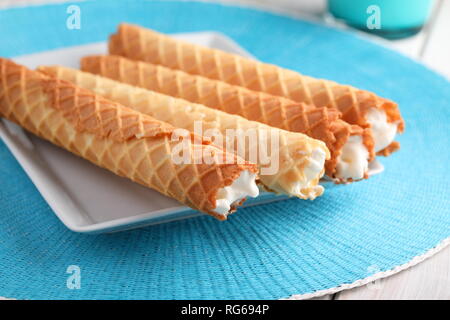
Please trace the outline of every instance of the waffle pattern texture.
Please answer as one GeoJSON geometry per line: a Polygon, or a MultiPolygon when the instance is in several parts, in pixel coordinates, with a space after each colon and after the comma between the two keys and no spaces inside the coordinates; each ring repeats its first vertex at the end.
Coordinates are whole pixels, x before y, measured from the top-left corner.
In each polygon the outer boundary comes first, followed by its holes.
{"type": "MultiPolygon", "coordinates": [[[[341,111],[343,120],[351,124],[355,124],[365,128],[370,128],[366,115],[370,108],[374,107],[385,112],[389,122],[398,122],[398,132],[404,132],[404,122],[400,114],[397,104],[392,101],[379,97],[373,93],[331,81],[303,75],[295,71],[217,50],[184,42],[171,38],[164,34],[134,25],[126,24],[120,24],[117,33],[110,37],[109,50],[111,54],[162,65],[174,69],[182,70],[188,73],[198,75],[217,80],[282,97],[299,102],[304,102],[319,107],[329,107],[341,111]]],[[[399,148],[399,142],[394,142],[379,153],[386,156],[399,148]]]]}
{"type": "Polygon", "coordinates": [[[180,141],[172,140],[175,128],[166,123],[98,96],[69,82],[44,75],[16,64],[7,59],[0,58],[0,115],[5,118],[18,124],[27,130],[92,162],[117,174],[156,190],[193,208],[213,215],[222,220],[226,219],[226,215],[214,213],[218,189],[231,185],[245,169],[256,174],[257,168],[255,164],[246,163],[232,154],[227,154],[221,149],[211,146],[199,136],[188,135],[190,162],[176,164],[172,158],[172,151],[180,141]],[[211,164],[196,161],[195,156],[211,153],[211,164]]]}
{"type": "Polygon", "coordinates": [[[229,113],[236,114],[248,119],[286,130],[303,133],[325,142],[331,154],[331,158],[326,162],[326,174],[330,177],[335,178],[337,159],[341,154],[342,148],[350,136],[360,135],[370,155],[370,161],[374,156],[374,144],[369,130],[364,130],[358,126],[349,124],[339,118],[341,113],[336,109],[323,107],[319,108],[303,103],[297,103],[289,99],[260,92],[199,76],[189,74],[179,70],[175,70],[161,66],[127,59],[121,56],[89,56],[82,59],[81,64],[82,70],[107,77],[112,79],[197,103],[229,113]]]}
{"type": "MultiPolygon", "coordinates": [[[[325,155],[328,151],[324,144],[305,135],[276,129],[254,121],[249,121],[241,117],[229,114],[181,99],[176,98],[128,85],[106,78],[69,68],[49,67],[39,67],[44,72],[74,83],[83,88],[88,88],[105,97],[180,128],[195,132],[197,126],[202,125],[202,134],[213,133],[218,130],[222,138],[216,140],[219,147],[225,147],[227,130],[241,130],[242,134],[228,135],[228,139],[233,139],[232,144],[234,148],[229,151],[238,152],[246,160],[260,164],[261,168],[267,168],[279,162],[279,170],[272,174],[265,174],[262,170],[259,176],[262,184],[268,189],[305,199],[313,199],[323,193],[323,187],[317,187],[319,180],[323,175],[322,164],[317,163],[313,158],[314,151],[321,150],[325,155]],[[274,153],[274,159],[267,164],[267,159],[259,154],[258,145],[246,143],[246,132],[250,133],[254,132],[258,142],[269,147],[275,142],[278,146],[274,153]],[[317,166],[316,175],[311,177],[305,173],[305,168],[312,165],[317,166]],[[297,182],[301,182],[304,188],[296,188],[297,182]],[[272,136],[271,131],[277,131],[276,135],[272,136]],[[239,146],[244,146],[243,150],[239,151],[239,146]]],[[[212,134],[211,139],[216,142],[212,134]]]]}
{"type": "Polygon", "coordinates": [[[61,224],[4,145],[0,145],[0,296],[19,298],[99,298],[152,298],[156,299],[187,298],[266,298],[275,299],[340,286],[371,276],[373,272],[390,270],[428,251],[449,236],[450,215],[449,184],[446,174],[450,160],[449,148],[450,84],[444,78],[403,56],[350,34],[319,25],[254,10],[203,3],[134,1],[109,1],[78,2],[82,12],[81,30],[67,30],[63,27],[67,4],[0,11],[1,55],[10,56],[105,40],[123,20],[168,33],[213,30],[227,34],[259,59],[316,77],[329,79],[371,91],[399,103],[409,129],[398,139],[402,144],[401,151],[381,160],[386,167],[385,172],[359,183],[328,188],[322,196],[314,201],[290,200],[241,210],[224,224],[206,216],[137,230],[106,235],[82,235],[71,232],[61,224]],[[81,270],[81,290],[69,290],[66,286],[68,265],[78,265],[81,270]]]}

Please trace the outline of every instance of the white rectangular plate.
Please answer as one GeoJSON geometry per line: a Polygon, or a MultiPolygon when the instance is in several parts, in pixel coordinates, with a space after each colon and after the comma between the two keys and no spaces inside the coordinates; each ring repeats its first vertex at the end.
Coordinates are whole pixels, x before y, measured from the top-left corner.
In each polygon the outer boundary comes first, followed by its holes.
{"type": "MultiPolygon", "coordinates": [[[[99,233],[120,231],[197,216],[201,213],[181,205],[176,201],[159,193],[116,175],[30,134],[25,133],[19,126],[5,120],[0,120],[0,136],[11,151],[59,219],[72,231],[87,233],[99,233]]],[[[49,51],[15,58],[14,61],[33,69],[40,65],[48,65],[57,64],[69,67],[79,68],[80,58],[87,55],[107,53],[107,43],[96,43],[49,51]]],[[[198,32],[174,35],[180,39],[249,57],[253,57],[231,39],[217,32],[198,32]]],[[[288,199],[286,197],[263,192],[257,199],[248,199],[243,207],[288,199]]],[[[373,161],[368,174],[376,174],[384,169],[378,162],[373,161]]]]}
{"type": "MultiPolygon", "coordinates": [[[[25,133],[21,128],[3,119],[0,123],[0,136],[16,158],[60,220],[72,231],[87,233],[97,233],[119,231],[196,216],[200,213],[180,204],[174,200],[116,175],[30,134],[25,133]]],[[[95,43],[91,44],[49,51],[15,58],[14,61],[32,68],[42,65],[59,64],[65,66],[78,68],[80,58],[86,55],[107,53],[107,43],[95,43]]],[[[213,32],[201,32],[197,33],[180,34],[175,37],[192,42],[247,56],[252,56],[226,36],[213,32]]],[[[246,206],[281,200],[287,198],[263,192],[258,198],[247,200],[246,206]]]]}

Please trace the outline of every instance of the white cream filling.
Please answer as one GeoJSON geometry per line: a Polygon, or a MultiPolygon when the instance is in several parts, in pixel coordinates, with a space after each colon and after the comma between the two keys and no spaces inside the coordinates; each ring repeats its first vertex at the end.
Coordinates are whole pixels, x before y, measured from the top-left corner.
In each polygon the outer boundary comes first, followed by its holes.
{"type": "Polygon", "coordinates": [[[259,194],[259,189],[255,182],[256,174],[249,171],[245,169],[240,175],[230,186],[227,186],[218,190],[216,197],[216,208],[213,210],[217,213],[221,215],[227,215],[231,209],[231,206],[235,203],[239,202],[243,199],[249,196],[252,197],[257,197],[259,194]]]}
{"type": "Polygon", "coordinates": [[[366,115],[366,120],[370,123],[375,145],[375,152],[382,150],[391,144],[395,137],[397,130],[398,123],[389,123],[385,112],[377,108],[370,108],[366,115]]]}
{"type": "Polygon", "coordinates": [[[366,147],[364,146],[363,141],[361,136],[350,136],[348,140],[343,147],[340,155],[337,159],[336,173],[336,177],[340,179],[346,180],[350,179],[357,180],[363,179],[365,174],[368,169],[368,163],[369,153],[366,147]]]}
{"type": "Polygon", "coordinates": [[[313,199],[317,196],[322,194],[324,190],[323,186],[319,185],[314,186],[310,186],[311,181],[318,179],[322,171],[323,171],[326,157],[326,154],[324,150],[319,148],[313,150],[309,159],[309,163],[304,170],[304,181],[298,181],[295,183],[293,192],[297,195],[311,199],[313,199]],[[305,194],[301,191],[308,188],[311,189],[309,194],[305,194]]]}

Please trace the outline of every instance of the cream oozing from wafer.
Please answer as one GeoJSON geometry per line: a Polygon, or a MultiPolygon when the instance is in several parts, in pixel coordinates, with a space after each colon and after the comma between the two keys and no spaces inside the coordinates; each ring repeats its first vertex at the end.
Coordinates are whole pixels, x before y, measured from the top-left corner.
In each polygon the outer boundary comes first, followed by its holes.
{"type": "Polygon", "coordinates": [[[391,123],[387,121],[387,117],[385,112],[377,108],[372,108],[368,110],[366,116],[366,120],[371,124],[371,128],[374,141],[375,145],[374,149],[376,153],[377,152],[382,150],[390,145],[394,140],[397,130],[398,123],[391,123]]]}
{"type": "Polygon", "coordinates": [[[314,181],[320,174],[324,169],[324,165],[326,158],[326,154],[323,149],[319,148],[315,148],[312,152],[309,158],[309,163],[304,169],[304,173],[305,181],[297,181],[294,188],[294,194],[302,196],[309,199],[314,199],[317,195],[321,195],[324,190],[323,186],[319,185],[311,186],[311,181],[314,181]],[[309,194],[305,194],[302,190],[306,189],[310,189],[309,194]]]}
{"type": "Polygon", "coordinates": [[[354,135],[356,136],[350,136],[349,138],[343,147],[340,155],[338,156],[336,168],[336,178],[344,180],[359,180],[364,178],[364,176],[368,169],[368,165],[369,153],[363,142],[362,136],[354,135]]]}
{"type": "Polygon", "coordinates": [[[246,170],[242,172],[238,178],[229,186],[219,189],[216,196],[216,208],[213,210],[217,213],[223,215],[227,215],[232,208],[233,204],[238,203],[245,198],[249,196],[252,197],[256,197],[259,195],[259,191],[258,187],[255,181],[257,175],[246,170]]]}

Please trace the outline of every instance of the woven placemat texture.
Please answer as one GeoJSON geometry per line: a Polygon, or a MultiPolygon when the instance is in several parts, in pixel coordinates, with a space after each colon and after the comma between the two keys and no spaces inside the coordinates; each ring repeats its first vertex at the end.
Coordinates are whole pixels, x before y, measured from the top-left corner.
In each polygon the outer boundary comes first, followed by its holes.
{"type": "Polygon", "coordinates": [[[450,235],[450,192],[447,174],[450,161],[449,145],[450,85],[445,79],[406,57],[347,33],[319,25],[254,10],[203,3],[160,1],[94,1],[76,3],[81,9],[81,30],[66,29],[67,4],[0,10],[0,55],[9,57],[62,47],[102,41],[123,21],[139,24],[165,32],[181,32],[215,30],[230,36],[259,59],[297,70],[310,75],[327,78],[374,91],[399,103],[407,124],[406,133],[399,138],[403,149],[381,162],[387,167],[384,173],[364,182],[329,188],[324,196],[312,202],[292,200],[241,210],[226,222],[219,222],[207,217],[203,217],[114,234],[98,235],[82,235],[67,230],[52,212],[4,144],[0,141],[0,296],[24,299],[50,298],[87,299],[129,298],[172,299],[206,299],[210,298],[273,299],[308,293],[349,284],[378,272],[390,270],[428,251],[450,235]],[[68,289],[67,281],[71,274],[66,271],[71,264],[80,267],[80,289],[68,289]]]}

